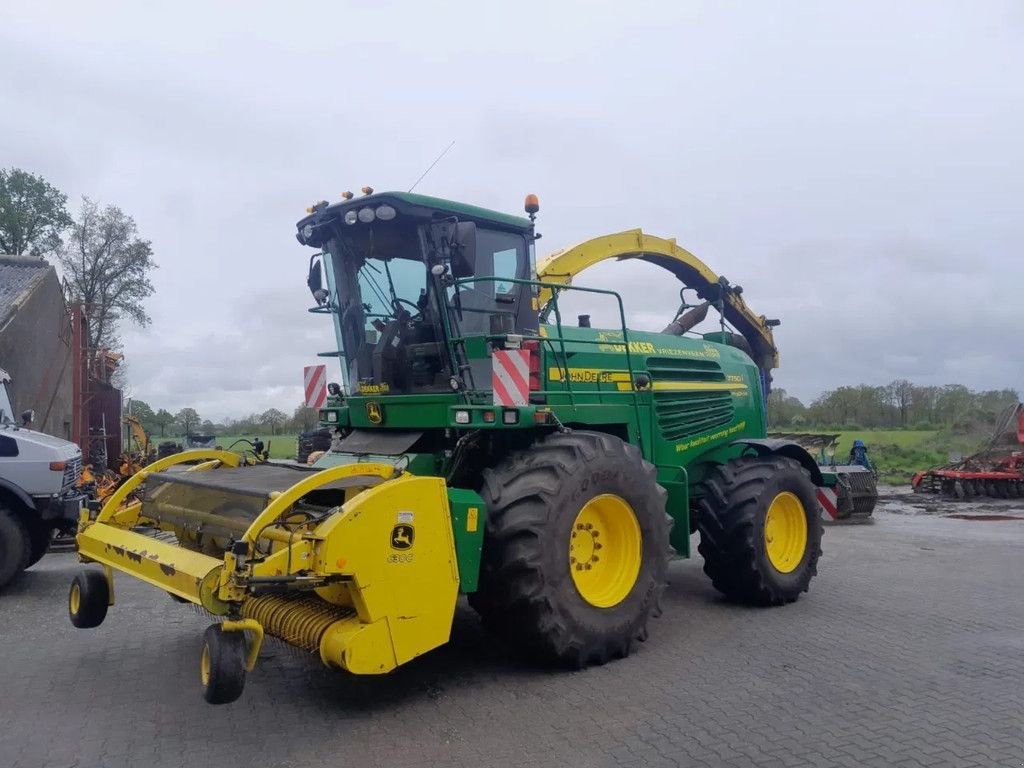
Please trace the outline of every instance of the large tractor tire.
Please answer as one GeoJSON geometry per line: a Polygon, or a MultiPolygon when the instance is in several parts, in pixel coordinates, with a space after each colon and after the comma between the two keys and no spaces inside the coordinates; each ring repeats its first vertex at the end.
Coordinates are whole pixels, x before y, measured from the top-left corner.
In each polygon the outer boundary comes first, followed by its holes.
{"type": "Polygon", "coordinates": [[[30,546],[28,534],[24,526],[16,516],[4,507],[0,505],[0,589],[4,588],[25,568],[30,555],[30,546]]]}
{"type": "Polygon", "coordinates": [[[527,451],[512,454],[492,469],[485,470],[481,494],[488,508],[479,591],[470,595],[470,602],[490,628],[546,659],[578,668],[630,654],[637,640],[646,639],[648,618],[656,611],[672,553],[669,537],[672,521],[665,513],[666,493],[655,481],[655,468],[645,461],[637,448],[613,436],[595,432],[577,431],[549,435],[527,451]]]}
{"type": "Polygon", "coordinates": [[[793,602],[807,589],[814,575],[821,552],[822,527],[814,487],[807,472],[793,459],[770,455],[735,459],[717,468],[704,483],[704,495],[699,503],[697,524],[700,535],[699,551],[705,560],[704,569],[716,589],[733,601],[764,606],[793,602]]]}

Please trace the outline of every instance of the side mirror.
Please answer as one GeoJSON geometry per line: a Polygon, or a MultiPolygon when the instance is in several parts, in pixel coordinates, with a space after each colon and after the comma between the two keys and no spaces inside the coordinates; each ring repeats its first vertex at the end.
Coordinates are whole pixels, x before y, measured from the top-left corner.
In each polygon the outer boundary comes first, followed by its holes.
{"type": "Polygon", "coordinates": [[[322,305],[326,302],[327,292],[323,289],[322,270],[322,262],[314,257],[311,258],[309,270],[307,278],[307,285],[318,305],[322,305]]]}
{"type": "Polygon", "coordinates": [[[455,227],[451,244],[451,271],[454,278],[471,277],[474,273],[476,258],[476,224],[471,222],[458,222],[455,227]]]}
{"type": "Polygon", "coordinates": [[[34,410],[30,409],[24,411],[21,415],[23,426],[28,427],[34,420],[34,410]]]}

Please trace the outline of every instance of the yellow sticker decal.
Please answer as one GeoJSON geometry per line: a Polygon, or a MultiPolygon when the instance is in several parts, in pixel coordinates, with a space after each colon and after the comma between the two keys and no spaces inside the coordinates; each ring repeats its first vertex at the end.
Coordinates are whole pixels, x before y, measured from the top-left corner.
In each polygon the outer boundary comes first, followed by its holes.
{"type": "Polygon", "coordinates": [[[374,424],[381,424],[383,421],[383,411],[379,404],[373,401],[371,401],[366,403],[366,407],[367,417],[370,422],[374,424]]]}
{"type": "Polygon", "coordinates": [[[396,550],[408,550],[413,546],[414,538],[414,527],[409,524],[399,524],[394,526],[391,533],[390,542],[392,548],[396,550]]]}
{"type": "Polygon", "coordinates": [[[478,529],[478,508],[474,507],[470,507],[468,511],[466,528],[467,532],[476,532],[478,529]]]}

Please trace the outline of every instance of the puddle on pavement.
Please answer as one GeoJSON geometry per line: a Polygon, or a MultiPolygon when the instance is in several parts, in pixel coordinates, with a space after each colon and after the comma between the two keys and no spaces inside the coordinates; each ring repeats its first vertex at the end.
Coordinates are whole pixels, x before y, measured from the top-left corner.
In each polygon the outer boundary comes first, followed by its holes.
{"type": "Polygon", "coordinates": [[[893,486],[879,485],[879,500],[875,510],[893,514],[912,516],[926,515],[977,521],[1024,521],[1024,499],[1004,499],[982,498],[968,501],[964,500],[948,499],[932,494],[916,494],[907,486],[893,486]]]}

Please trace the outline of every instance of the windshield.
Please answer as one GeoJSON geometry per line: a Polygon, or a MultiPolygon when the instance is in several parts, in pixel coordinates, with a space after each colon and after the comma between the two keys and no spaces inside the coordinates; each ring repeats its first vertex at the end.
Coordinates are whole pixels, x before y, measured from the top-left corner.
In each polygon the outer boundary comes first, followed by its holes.
{"type": "Polygon", "coordinates": [[[328,246],[333,267],[333,278],[339,314],[339,341],[349,392],[368,394],[442,390],[447,388],[450,374],[433,284],[428,278],[422,229],[413,222],[360,228],[331,239],[328,246]]]}
{"type": "Polygon", "coordinates": [[[14,419],[14,410],[8,392],[6,383],[0,383],[0,424],[8,423],[12,423],[14,419]]]}
{"type": "MultiPolygon", "coordinates": [[[[454,338],[512,332],[524,324],[521,314],[536,326],[529,287],[513,282],[531,274],[525,235],[476,227],[473,247],[467,247],[466,263],[451,263],[454,221],[448,219],[427,223],[416,221],[378,222],[339,231],[327,243],[332,302],[337,312],[337,329],[347,389],[352,394],[393,394],[450,390],[452,350],[445,340],[445,318],[454,338]],[[443,282],[427,268],[442,263],[452,270],[475,275],[457,282],[449,272],[443,282]]],[[[464,362],[463,374],[475,379],[478,372],[464,362]]],[[[456,348],[456,357],[465,353],[456,348]]]]}

